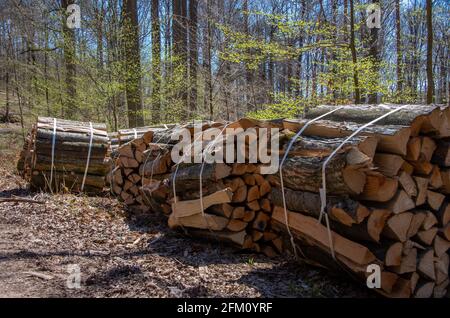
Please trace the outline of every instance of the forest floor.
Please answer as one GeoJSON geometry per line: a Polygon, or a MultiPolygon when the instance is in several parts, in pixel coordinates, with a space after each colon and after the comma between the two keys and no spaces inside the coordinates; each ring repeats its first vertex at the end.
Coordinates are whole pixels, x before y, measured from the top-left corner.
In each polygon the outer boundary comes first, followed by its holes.
{"type": "Polygon", "coordinates": [[[18,196],[44,201],[44,204],[22,203],[0,203],[0,297],[374,297],[365,288],[344,277],[332,276],[326,271],[281,258],[269,259],[264,256],[243,253],[216,242],[210,243],[189,238],[168,229],[164,217],[149,215],[145,217],[129,217],[124,207],[114,198],[105,193],[104,197],[88,197],[83,195],[34,193],[29,191],[25,182],[15,172],[15,166],[22,143],[22,131],[19,125],[0,124],[0,197],[18,196]],[[80,288],[73,288],[73,272],[74,268],[79,268],[81,281],[80,288]]]}

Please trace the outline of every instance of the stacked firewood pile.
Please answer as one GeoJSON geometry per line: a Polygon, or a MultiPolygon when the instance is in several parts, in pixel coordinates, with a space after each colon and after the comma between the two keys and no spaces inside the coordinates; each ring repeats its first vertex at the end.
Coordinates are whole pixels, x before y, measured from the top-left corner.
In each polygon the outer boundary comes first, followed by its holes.
{"type": "MultiPolygon", "coordinates": [[[[152,210],[163,213],[169,217],[168,223],[171,228],[185,230],[190,235],[233,243],[241,248],[261,251],[270,256],[274,256],[277,252],[281,252],[281,238],[270,229],[270,217],[272,206],[268,198],[271,188],[269,183],[260,172],[258,164],[239,164],[211,163],[207,164],[185,163],[176,164],[172,161],[171,152],[174,145],[179,141],[169,139],[174,129],[169,129],[164,136],[153,136],[152,143],[147,143],[141,137],[119,148],[112,180],[112,191],[131,208],[142,211],[152,210]]],[[[233,124],[208,122],[201,125],[201,134],[206,135],[213,129],[257,127],[257,122],[242,120],[233,124]]],[[[195,140],[207,140],[194,132],[194,125],[187,125],[176,129],[187,129],[192,137],[192,160],[194,156],[195,140]]]]}
{"type": "Polygon", "coordinates": [[[111,192],[121,201],[134,210],[148,211],[150,209],[145,206],[140,189],[143,184],[142,166],[148,160],[156,146],[151,142],[155,139],[162,139],[168,143],[170,138],[169,129],[152,129],[146,131],[142,136],[127,143],[118,148],[115,152],[113,160],[114,162],[110,177],[111,192]]]}
{"type": "MultiPolygon", "coordinates": [[[[450,109],[441,109],[435,106],[410,106],[388,116],[372,125],[350,140],[329,162],[326,168],[327,197],[324,211],[329,217],[330,230],[316,220],[320,213],[321,201],[319,191],[323,186],[322,176],[323,164],[330,154],[343,140],[363,125],[393,110],[396,106],[355,106],[345,107],[309,125],[303,133],[304,137],[296,141],[282,169],[287,212],[284,210],[279,175],[269,176],[272,187],[271,201],[275,206],[272,217],[274,226],[286,234],[290,232],[295,242],[286,246],[295,250],[300,256],[317,262],[324,266],[343,270],[363,279],[368,275],[366,271],[368,264],[378,264],[382,270],[381,293],[394,297],[441,297],[445,295],[449,281],[449,260],[450,234],[449,230],[450,210],[448,197],[450,181],[448,156],[450,149],[446,138],[450,137],[450,109]],[[309,141],[317,148],[310,152],[305,144],[309,141]]],[[[310,111],[304,120],[286,120],[283,127],[288,130],[297,131],[310,120],[337,108],[323,106],[310,111]]]]}
{"type": "MultiPolygon", "coordinates": [[[[256,163],[220,163],[174,164],[170,155],[174,142],[152,140],[148,143],[138,139],[118,149],[122,156],[127,159],[117,161],[114,177],[117,186],[114,190],[126,203],[144,210],[158,211],[167,214],[169,226],[195,236],[230,242],[241,247],[263,252],[270,256],[282,251],[294,252],[298,257],[314,264],[344,272],[365,283],[370,265],[378,265],[381,271],[381,288],[375,290],[389,297],[442,297],[446,293],[449,282],[450,212],[449,200],[450,188],[450,108],[442,109],[437,106],[412,105],[403,108],[366,128],[344,143],[347,138],[365,124],[400,107],[393,105],[366,106],[356,105],[339,108],[323,106],[314,109],[307,114],[306,119],[264,122],[244,119],[234,123],[215,123],[202,127],[202,134],[206,136],[211,128],[280,128],[280,160],[286,154],[288,145],[292,140],[292,145],[282,166],[283,187],[279,173],[263,175],[259,158],[256,163]],[[293,140],[293,136],[312,119],[331,111],[336,110],[321,119],[308,124],[301,137],[293,140]]],[[[209,143],[195,135],[192,139],[206,147],[209,143]]]]}
{"type": "Polygon", "coordinates": [[[172,134],[175,130],[183,128],[182,126],[170,124],[172,125],[164,125],[147,128],[145,132],[139,137],[122,145],[112,152],[113,166],[110,174],[108,178],[112,193],[121,201],[125,203],[130,209],[143,212],[148,212],[151,208],[144,201],[144,195],[141,188],[148,183],[148,178],[153,179],[162,180],[168,177],[166,173],[170,170],[172,163],[170,156],[171,147],[178,141],[171,139],[172,134]]]}
{"type": "Polygon", "coordinates": [[[20,174],[29,181],[32,188],[40,190],[56,192],[63,191],[94,193],[102,192],[105,184],[105,177],[110,168],[109,155],[109,140],[105,124],[88,123],[43,117],[39,117],[36,124],[34,124],[27,137],[17,165],[20,174]]]}

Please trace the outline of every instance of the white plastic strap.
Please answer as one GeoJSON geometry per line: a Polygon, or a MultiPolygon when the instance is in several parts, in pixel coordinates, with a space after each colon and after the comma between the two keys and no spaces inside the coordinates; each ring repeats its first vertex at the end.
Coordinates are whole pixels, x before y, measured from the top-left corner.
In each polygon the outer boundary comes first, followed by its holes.
{"type": "Polygon", "coordinates": [[[136,128],[133,128],[134,134],[134,139],[137,139],[138,137],[137,131],[136,128]]]}
{"type": "MultiPolygon", "coordinates": [[[[161,157],[161,153],[159,151],[157,155],[157,156],[152,162],[151,173],[150,182],[152,182],[153,178],[153,173],[155,161],[159,159],[161,157]]],[[[147,165],[148,159],[149,161],[149,156],[146,156],[146,158],[144,162],[142,172],[141,179],[144,180],[145,173],[145,169],[147,165]]],[[[152,141],[152,144],[158,144],[163,137],[163,135],[161,135],[156,141],[152,141]]],[[[166,145],[168,144],[166,143],[165,143],[166,145]]]]}
{"type": "Polygon", "coordinates": [[[91,153],[93,138],[94,133],[93,132],[93,126],[91,121],[90,124],[90,139],[88,153],[86,165],[83,178],[81,187],[81,191],[85,190],[84,189],[86,179],[89,166],[91,153]]]}
{"type": "MultiPolygon", "coordinates": [[[[159,151],[156,158],[153,161],[152,159],[151,173],[149,182],[150,184],[153,180],[153,174],[155,162],[156,161],[161,157],[161,152],[159,151]]],[[[145,176],[145,169],[146,167],[150,156],[146,156],[146,158],[143,164],[143,168],[141,174],[141,180],[144,180],[145,176]]],[[[164,136],[162,134],[156,141],[152,141],[152,144],[158,144],[164,136]]],[[[143,195],[147,200],[148,198],[146,194],[144,190],[143,193],[143,195]]],[[[167,143],[164,144],[167,145],[167,143]]]]}
{"type": "Polygon", "coordinates": [[[334,259],[334,251],[328,219],[328,214],[325,212],[326,208],[326,201],[327,197],[326,196],[327,192],[326,187],[326,168],[328,164],[331,160],[346,143],[366,128],[391,115],[392,114],[397,112],[409,106],[408,105],[404,105],[391,111],[379,117],[364,125],[359,128],[342,142],[328,157],[323,164],[322,169],[322,187],[319,192],[321,199],[321,206],[319,218],[319,222],[320,224],[322,217],[324,213],[326,217],[325,220],[326,221],[327,229],[329,233],[330,247],[332,255],[334,259]]]}
{"type": "Polygon", "coordinates": [[[294,143],[311,124],[333,113],[338,110],[344,108],[341,106],[333,110],[315,118],[305,123],[304,125],[291,140],[287,147],[284,155],[281,161],[279,168],[280,181],[282,196],[283,205],[285,220],[286,228],[288,233],[290,237],[290,241],[293,249],[294,255],[297,259],[297,254],[296,247],[293,236],[290,230],[289,225],[288,218],[286,201],[284,188],[284,184],[282,172],[282,168],[292,147],[294,143]]]}
{"type": "MultiPolygon", "coordinates": [[[[176,196],[176,178],[180,163],[182,163],[184,159],[188,156],[190,156],[192,151],[192,146],[187,153],[183,154],[182,158],[179,161],[179,162],[174,165],[176,168],[174,172],[173,181],[173,187],[174,199],[174,203],[178,202],[177,201],[176,196]]],[[[201,132],[191,143],[190,145],[193,146],[198,139],[201,138],[203,134],[201,132]]]]}
{"type": "Polygon", "coordinates": [[[51,161],[50,181],[50,183],[49,181],[50,191],[52,191],[53,174],[54,168],[54,159],[55,151],[56,135],[57,119],[55,118],[53,118],[53,131],[52,142],[51,161]]]}
{"type": "MultiPolygon", "coordinates": [[[[183,162],[184,158],[185,158],[189,155],[191,155],[191,149],[193,148],[190,148],[188,152],[185,154],[183,156],[180,160],[179,162],[174,165],[176,168],[173,174],[173,178],[172,185],[174,196],[174,204],[178,203],[177,202],[176,187],[176,177],[178,172],[179,166],[179,164],[183,162]]],[[[191,146],[200,138],[202,137],[202,134],[199,134],[199,135],[195,140],[191,142],[191,146]]],[[[181,225],[181,227],[187,235],[187,230],[185,229],[183,225],[181,225]]],[[[179,218],[176,216],[175,214],[175,218],[179,218]]]]}
{"type": "Polygon", "coordinates": [[[205,216],[204,210],[203,199],[203,187],[202,176],[205,164],[205,157],[208,152],[212,149],[216,142],[217,142],[218,138],[222,136],[222,134],[229,125],[230,124],[226,124],[221,131],[209,145],[207,146],[203,152],[202,157],[203,157],[202,164],[199,176],[200,197],[200,203],[202,216],[205,221],[208,228],[211,231],[208,221],[205,216]]]}

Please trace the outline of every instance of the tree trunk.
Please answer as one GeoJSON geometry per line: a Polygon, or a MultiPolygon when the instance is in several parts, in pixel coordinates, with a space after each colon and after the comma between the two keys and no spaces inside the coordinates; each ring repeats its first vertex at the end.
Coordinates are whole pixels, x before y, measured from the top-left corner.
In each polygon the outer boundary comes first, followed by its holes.
{"type": "Polygon", "coordinates": [[[197,106],[197,75],[198,53],[197,42],[198,12],[198,0],[190,0],[189,4],[190,18],[190,33],[189,31],[190,39],[190,88],[189,105],[189,109],[191,113],[195,113],[197,106]]]}
{"type": "Polygon", "coordinates": [[[160,56],[161,44],[159,14],[159,0],[152,0],[151,15],[152,13],[152,79],[153,77],[152,98],[153,107],[152,122],[155,123],[159,123],[161,120],[160,114],[161,110],[161,98],[160,94],[161,82],[161,65],[160,56]]]}
{"type": "Polygon", "coordinates": [[[100,8],[95,7],[97,23],[97,45],[98,67],[99,71],[103,71],[104,60],[103,55],[104,57],[103,38],[103,32],[104,10],[104,4],[102,0],[100,8]]]}
{"type": "Polygon", "coordinates": [[[426,13],[427,35],[427,65],[426,69],[427,75],[427,104],[433,103],[434,88],[433,71],[433,37],[432,14],[432,0],[426,0],[426,13]]]}
{"type": "Polygon", "coordinates": [[[360,104],[360,92],[358,75],[357,62],[357,56],[355,42],[355,35],[354,14],[354,5],[353,0],[349,0],[350,6],[350,48],[352,56],[353,68],[354,68],[353,72],[354,84],[354,94],[355,104],[360,104]]]}
{"type": "MultiPolygon", "coordinates": [[[[378,27],[374,27],[370,29],[370,43],[369,54],[372,59],[373,66],[372,68],[372,72],[376,74],[375,76],[377,80],[377,82],[380,80],[379,75],[379,50],[378,31],[378,27]]],[[[378,101],[378,92],[372,92],[369,96],[369,104],[376,104],[378,101]]],[[[372,0],[372,4],[380,6],[380,0],[372,0]]]]}
{"type": "Polygon", "coordinates": [[[400,0],[396,0],[395,2],[396,18],[396,43],[397,65],[396,71],[397,75],[397,95],[399,99],[399,102],[401,102],[403,86],[402,63],[402,58],[403,54],[401,50],[402,50],[401,39],[401,25],[400,4],[400,0]]]}
{"type": "Polygon", "coordinates": [[[139,33],[139,28],[137,10],[137,0],[124,0],[123,7],[123,22],[122,29],[124,61],[126,73],[125,86],[128,111],[128,123],[129,127],[137,127],[144,126],[144,119],[142,103],[141,88],[141,73],[140,56],[139,33]]]}
{"type": "Polygon", "coordinates": [[[206,88],[205,95],[208,98],[205,98],[207,109],[209,112],[209,120],[213,120],[214,115],[213,108],[213,97],[212,74],[212,63],[211,59],[212,51],[212,26],[210,21],[212,12],[211,7],[211,1],[207,1],[207,32],[205,61],[206,65],[206,88]]]}
{"type": "Polygon", "coordinates": [[[9,72],[10,71],[6,70],[5,80],[6,92],[6,100],[5,109],[4,120],[7,124],[9,121],[10,102],[9,99],[9,72]]]}
{"type": "MultiPolygon", "coordinates": [[[[248,65],[245,65],[246,70],[245,71],[246,90],[245,88],[246,96],[246,104],[245,111],[254,110],[255,105],[254,101],[253,86],[253,75],[252,71],[248,68],[248,65]]],[[[245,35],[250,35],[249,24],[248,1],[249,0],[244,0],[243,5],[243,17],[244,29],[243,31],[245,35]]]]}
{"type": "MultiPolygon", "coordinates": [[[[301,98],[303,97],[302,80],[302,73],[303,69],[302,65],[303,61],[303,55],[301,51],[297,59],[297,67],[296,72],[298,84],[296,95],[297,97],[301,98]]],[[[302,0],[300,4],[302,8],[300,17],[302,21],[305,17],[306,9],[306,4],[305,0],[302,0]]],[[[299,36],[298,41],[298,47],[301,48],[303,47],[304,37],[303,31],[299,36]]]]}
{"type": "MultiPolygon", "coordinates": [[[[187,43],[188,35],[187,28],[186,15],[187,11],[186,0],[172,0],[173,10],[173,51],[175,56],[179,59],[181,64],[183,67],[183,78],[185,79],[184,83],[187,83],[188,65],[188,60],[187,43]]],[[[184,108],[182,111],[183,117],[187,114],[188,106],[188,95],[186,91],[187,87],[186,85],[181,93],[182,104],[184,108]]]]}
{"type": "Polygon", "coordinates": [[[17,72],[16,64],[14,64],[14,69],[13,67],[15,82],[15,86],[18,103],[19,111],[20,115],[20,119],[22,131],[23,139],[25,140],[26,136],[25,138],[24,118],[24,114],[22,104],[22,98],[20,92],[19,86],[19,82],[17,72]]]}
{"type": "Polygon", "coordinates": [[[63,45],[65,69],[65,89],[66,95],[64,108],[65,108],[66,117],[70,118],[76,114],[77,107],[76,102],[76,84],[75,80],[76,74],[76,69],[75,58],[76,50],[75,48],[76,42],[74,29],[70,29],[67,25],[67,18],[68,16],[66,11],[69,5],[74,4],[75,0],[61,0],[61,5],[63,12],[63,19],[62,23],[63,27],[63,35],[64,43],[63,45]]]}
{"type": "Polygon", "coordinates": [[[448,103],[447,89],[447,67],[448,61],[446,57],[446,50],[443,45],[442,47],[441,45],[440,52],[440,58],[439,56],[440,62],[440,90],[439,88],[440,94],[439,93],[440,97],[439,103],[443,104],[448,103]]]}
{"type": "Polygon", "coordinates": [[[45,92],[45,96],[47,111],[47,116],[50,116],[51,112],[50,108],[49,91],[49,87],[48,82],[49,78],[48,73],[48,49],[49,37],[48,30],[46,29],[44,37],[45,37],[45,43],[44,62],[44,78],[45,92]]]}

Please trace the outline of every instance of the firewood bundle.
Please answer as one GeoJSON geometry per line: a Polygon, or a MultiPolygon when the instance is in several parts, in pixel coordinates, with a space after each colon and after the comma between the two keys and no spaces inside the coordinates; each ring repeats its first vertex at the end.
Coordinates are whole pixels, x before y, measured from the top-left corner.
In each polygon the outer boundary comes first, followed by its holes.
{"type": "MultiPolygon", "coordinates": [[[[142,142],[136,140],[118,149],[125,159],[117,162],[115,178],[119,186],[114,190],[126,203],[144,210],[158,211],[167,215],[169,226],[201,238],[230,242],[242,248],[256,250],[271,256],[283,251],[292,252],[310,263],[345,273],[365,284],[371,265],[378,265],[381,271],[381,287],[376,291],[388,297],[441,297],[446,294],[449,281],[450,175],[450,109],[437,106],[409,105],[369,126],[347,141],[345,140],[363,125],[401,107],[397,105],[352,105],[335,110],[334,106],[323,106],[313,109],[302,120],[259,121],[242,119],[234,123],[219,123],[202,126],[202,135],[207,135],[212,128],[281,128],[279,159],[288,154],[280,172],[266,175],[262,174],[262,163],[259,157],[256,163],[173,163],[170,154],[175,144],[165,141],[142,142]],[[332,110],[336,112],[308,124],[302,135],[294,141],[293,136],[311,120],[332,110]],[[287,151],[292,140],[292,147],[287,151]]],[[[192,137],[192,147],[199,142],[206,148],[210,143],[209,139],[204,139],[192,137]]],[[[247,140],[244,148],[250,149],[247,140]]]]}
{"type": "MultiPolygon", "coordinates": [[[[398,107],[393,105],[365,106],[356,105],[345,107],[309,125],[301,138],[295,142],[283,167],[284,192],[287,212],[284,208],[279,174],[268,176],[272,186],[271,201],[275,206],[272,217],[274,227],[285,233],[285,238],[290,238],[289,231],[296,242],[286,244],[287,249],[296,251],[300,257],[308,259],[328,268],[344,271],[365,282],[368,266],[374,263],[381,268],[381,289],[376,290],[389,297],[444,297],[449,283],[449,226],[450,218],[448,161],[449,144],[446,140],[450,137],[450,108],[441,109],[437,106],[409,106],[390,115],[372,125],[353,138],[330,160],[325,170],[327,196],[324,211],[329,216],[329,227],[317,222],[322,204],[319,190],[323,187],[322,172],[324,162],[337,145],[363,125],[398,107]]],[[[284,129],[296,132],[310,120],[334,109],[330,106],[321,106],[310,111],[304,120],[284,120],[284,129]]]]}
{"type": "MultiPolygon", "coordinates": [[[[184,163],[176,164],[172,161],[171,152],[174,144],[179,141],[168,138],[174,130],[169,130],[164,138],[153,136],[151,143],[139,138],[119,148],[118,152],[120,156],[116,163],[112,178],[113,182],[112,191],[131,208],[141,211],[157,211],[168,216],[168,223],[171,228],[185,231],[190,235],[213,240],[228,242],[245,249],[252,249],[272,256],[281,251],[281,238],[270,229],[270,216],[272,206],[268,198],[271,189],[269,183],[259,171],[259,164],[236,164],[214,163],[209,164],[193,163],[184,163]]],[[[242,120],[233,124],[208,122],[201,125],[200,131],[205,135],[212,129],[217,129],[256,126],[256,121],[242,120]]],[[[194,132],[194,125],[187,125],[176,129],[187,129],[192,134],[192,151],[196,140],[203,140],[194,132]]],[[[205,146],[205,142],[199,141],[205,146]]]]}
{"type": "MultiPolygon", "coordinates": [[[[148,128],[142,136],[126,143],[118,148],[114,151],[113,166],[110,174],[108,178],[112,193],[121,201],[125,203],[130,209],[139,210],[144,212],[150,209],[144,202],[143,196],[141,192],[141,188],[148,174],[144,170],[144,168],[154,167],[154,175],[153,179],[162,179],[161,175],[163,175],[170,170],[170,143],[175,143],[170,138],[172,131],[175,127],[170,128],[148,128]]],[[[150,170],[150,177],[152,173],[150,170]]]]}
{"type": "Polygon", "coordinates": [[[34,124],[27,137],[18,162],[18,170],[25,179],[30,182],[31,187],[35,189],[54,192],[67,191],[94,193],[102,192],[105,184],[105,176],[109,169],[110,164],[108,159],[109,141],[105,124],[79,122],[53,118],[39,117],[36,124],[34,124]]]}

